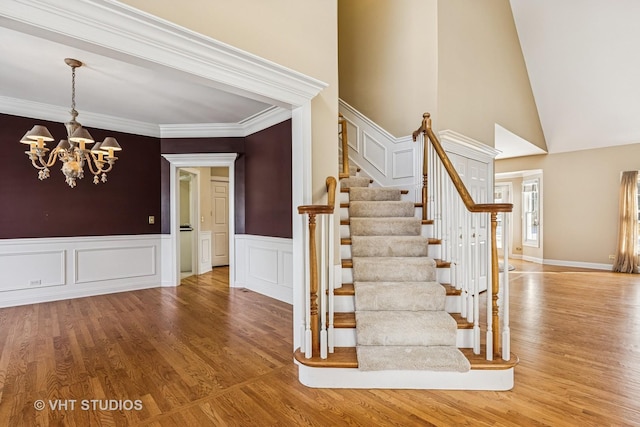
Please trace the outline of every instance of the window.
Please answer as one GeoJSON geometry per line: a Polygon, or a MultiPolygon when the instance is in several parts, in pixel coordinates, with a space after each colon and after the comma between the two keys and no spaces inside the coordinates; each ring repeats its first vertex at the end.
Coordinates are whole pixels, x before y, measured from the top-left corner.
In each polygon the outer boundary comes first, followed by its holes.
{"type": "Polygon", "coordinates": [[[539,179],[535,179],[523,181],[523,198],[522,202],[523,216],[523,244],[527,246],[539,247],[540,239],[540,221],[539,217],[540,213],[539,184],[539,179]]]}
{"type": "MultiPolygon", "coordinates": [[[[496,184],[494,190],[494,203],[510,203],[510,188],[511,184],[510,183],[506,184],[496,184]]],[[[497,217],[496,238],[497,248],[502,250],[503,244],[503,229],[504,223],[503,221],[504,213],[498,213],[497,217]]]]}

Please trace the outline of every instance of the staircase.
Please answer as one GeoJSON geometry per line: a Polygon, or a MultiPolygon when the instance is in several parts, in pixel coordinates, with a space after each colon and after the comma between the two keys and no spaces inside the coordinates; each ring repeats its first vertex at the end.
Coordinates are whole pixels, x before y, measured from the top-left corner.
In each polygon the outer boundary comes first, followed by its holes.
{"type": "MultiPolygon", "coordinates": [[[[483,356],[488,351],[480,341],[477,315],[474,323],[460,313],[468,306],[462,290],[450,285],[451,263],[440,260],[441,240],[433,238],[433,221],[420,218],[422,204],[409,200],[408,192],[392,188],[375,187],[369,177],[359,175],[359,168],[349,165],[344,156],[340,158],[342,172],[340,176],[340,240],[341,276],[335,288],[315,288],[315,292],[321,297],[314,296],[314,270],[311,275],[311,316],[306,325],[320,325],[328,352],[322,353],[311,349],[295,351],[295,359],[299,366],[299,379],[303,384],[313,387],[346,388],[407,388],[430,389],[507,390],[513,387],[513,369],[518,359],[512,356],[508,361],[483,356]],[[315,299],[320,299],[321,321],[313,317],[315,299]]],[[[309,247],[315,260],[315,242],[309,247]]],[[[320,213],[319,206],[312,206],[307,208],[320,213]]],[[[309,216],[315,233],[315,220],[309,216]]],[[[346,138],[346,129],[343,129],[343,143],[346,138]]]]}

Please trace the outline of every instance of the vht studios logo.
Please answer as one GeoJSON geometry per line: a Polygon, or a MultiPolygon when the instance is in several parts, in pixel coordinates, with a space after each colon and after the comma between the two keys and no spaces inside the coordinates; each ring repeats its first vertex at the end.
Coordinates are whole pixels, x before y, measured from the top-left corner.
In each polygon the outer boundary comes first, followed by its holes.
{"type": "Polygon", "coordinates": [[[83,400],[69,399],[64,400],[58,399],[56,400],[36,400],[34,403],[34,408],[39,411],[49,409],[53,411],[70,410],[75,410],[77,409],[86,411],[90,410],[113,411],[129,411],[134,410],[139,411],[143,409],[143,405],[141,400],[137,400],[91,399],[81,399],[83,400]]]}

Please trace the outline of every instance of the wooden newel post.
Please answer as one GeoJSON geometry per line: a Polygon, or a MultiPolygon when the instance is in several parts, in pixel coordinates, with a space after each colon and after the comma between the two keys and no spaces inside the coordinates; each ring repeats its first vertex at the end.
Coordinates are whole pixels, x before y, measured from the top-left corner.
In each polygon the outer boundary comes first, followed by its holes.
{"type": "Polygon", "coordinates": [[[310,294],[310,325],[312,337],[312,356],[318,355],[320,350],[319,333],[318,287],[318,279],[317,258],[315,233],[316,227],[316,215],[313,213],[309,213],[309,244],[310,294]]]}
{"type": "Polygon", "coordinates": [[[491,254],[492,276],[492,325],[493,347],[491,350],[496,357],[500,352],[500,334],[499,311],[498,303],[499,285],[499,266],[497,244],[496,238],[497,234],[497,212],[491,212],[491,254]]]}

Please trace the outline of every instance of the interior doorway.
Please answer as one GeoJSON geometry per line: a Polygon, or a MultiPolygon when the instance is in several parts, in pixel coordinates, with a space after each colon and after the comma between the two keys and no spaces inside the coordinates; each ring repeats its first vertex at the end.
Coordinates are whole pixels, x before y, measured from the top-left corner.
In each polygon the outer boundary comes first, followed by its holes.
{"type": "Polygon", "coordinates": [[[210,186],[210,200],[211,204],[210,217],[211,231],[212,235],[211,242],[211,262],[212,268],[229,265],[229,229],[228,225],[229,219],[229,172],[228,168],[222,167],[212,167],[210,170],[211,175],[210,186]]]}
{"type": "Polygon", "coordinates": [[[198,247],[197,249],[198,223],[199,196],[198,191],[198,175],[197,171],[181,168],[179,171],[179,229],[180,251],[180,275],[181,279],[197,273],[198,247]]]}
{"type": "MultiPolygon", "coordinates": [[[[172,278],[173,285],[180,285],[180,269],[181,253],[179,233],[180,226],[179,203],[180,192],[179,169],[189,168],[196,171],[198,167],[226,167],[229,171],[228,227],[229,239],[228,249],[229,255],[229,282],[231,287],[236,286],[235,257],[235,210],[234,191],[235,161],[238,153],[196,153],[191,154],[163,154],[162,156],[170,162],[170,238],[167,243],[168,262],[167,275],[172,278]]],[[[195,245],[194,256],[199,260],[203,250],[203,245],[195,245]]],[[[199,230],[199,224],[202,220],[201,216],[200,221],[196,221],[199,230]]],[[[211,242],[205,250],[209,252],[211,242]]],[[[211,264],[209,261],[209,269],[211,264]]]]}

